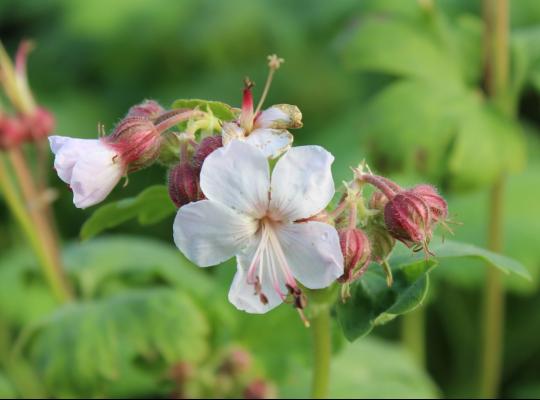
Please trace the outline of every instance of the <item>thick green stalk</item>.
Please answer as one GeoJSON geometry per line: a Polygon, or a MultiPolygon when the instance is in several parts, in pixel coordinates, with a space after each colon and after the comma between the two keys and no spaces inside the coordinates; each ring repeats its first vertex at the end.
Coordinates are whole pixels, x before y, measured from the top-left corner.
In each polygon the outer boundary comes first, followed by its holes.
{"type": "MultiPolygon", "coordinates": [[[[503,351],[502,347],[504,320],[504,289],[501,274],[498,270],[488,267],[486,278],[482,312],[481,360],[479,397],[484,398],[495,398],[498,393],[500,381],[503,351]]],[[[484,0],[485,44],[485,82],[487,94],[495,106],[503,113],[512,115],[512,106],[509,102],[508,89],[509,54],[508,50],[509,20],[508,0],[484,0]]],[[[505,183],[506,177],[502,173],[490,191],[489,206],[488,246],[490,250],[497,252],[502,251],[504,210],[503,204],[505,183]]]]}
{"type": "Polygon", "coordinates": [[[321,307],[316,316],[311,319],[311,328],[313,336],[313,365],[312,398],[317,399],[321,399],[328,398],[329,394],[330,369],[331,365],[331,321],[330,312],[328,307],[321,307]]]}

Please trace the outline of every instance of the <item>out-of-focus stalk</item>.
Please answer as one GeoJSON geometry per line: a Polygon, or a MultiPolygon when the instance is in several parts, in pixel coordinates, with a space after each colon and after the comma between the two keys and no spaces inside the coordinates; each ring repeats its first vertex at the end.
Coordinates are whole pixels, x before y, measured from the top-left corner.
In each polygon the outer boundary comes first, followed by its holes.
{"type": "MultiPolygon", "coordinates": [[[[487,271],[482,309],[481,359],[479,397],[484,398],[495,398],[498,394],[501,372],[503,348],[502,347],[504,320],[504,290],[501,273],[494,268],[487,267],[487,271]]],[[[509,22],[508,0],[483,0],[483,7],[485,30],[484,46],[485,50],[485,84],[487,95],[500,111],[511,116],[513,106],[509,103],[508,90],[509,53],[508,48],[509,22]]],[[[490,190],[489,205],[488,244],[489,249],[496,252],[501,252],[503,245],[503,228],[504,210],[505,176],[501,175],[490,190]]]]}

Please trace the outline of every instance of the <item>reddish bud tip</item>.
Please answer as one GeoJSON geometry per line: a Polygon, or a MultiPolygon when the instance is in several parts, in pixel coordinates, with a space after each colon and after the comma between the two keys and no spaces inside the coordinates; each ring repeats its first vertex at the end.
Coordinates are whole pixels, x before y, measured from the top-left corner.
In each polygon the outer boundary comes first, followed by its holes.
{"type": "Polygon", "coordinates": [[[200,143],[197,149],[193,159],[193,163],[195,167],[199,169],[202,168],[203,163],[207,156],[217,149],[223,146],[222,136],[210,136],[203,139],[200,143]]]}
{"type": "Polygon", "coordinates": [[[361,277],[367,268],[371,259],[371,249],[369,240],[367,236],[362,230],[355,228],[350,228],[346,229],[343,229],[338,232],[340,240],[340,244],[344,259],[344,274],[337,280],[341,283],[349,283],[361,277]]]}
{"type": "Polygon", "coordinates": [[[146,167],[155,161],[159,155],[162,139],[154,124],[145,117],[129,116],[123,119],[116,127],[112,134],[105,139],[118,153],[122,162],[128,166],[130,172],[146,167]]]}
{"type": "Polygon", "coordinates": [[[204,197],[200,190],[199,183],[199,170],[188,162],[181,162],[169,171],[168,180],[168,187],[169,195],[171,199],[177,207],[180,207],[191,202],[203,199],[204,197]]]}
{"type": "Polygon", "coordinates": [[[13,117],[5,116],[0,115],[0,149],[7,149],[12,148],[18,146],[27,139],[27,133],[26,124],[18,117],[13,117]]]}
{"type": "Polygon", "coordinates": [[[429,208],[431,215],[432,219],[436,222],[445,221],[448,216],[448,207],[447,203],[443,197],[439,194],[436,188],[430,185],[426,184],[421,184],[413,187],[410,191],[418,196],[426,203],[429,208]]]}
{"type": "Polygon", "coordinates": [[[153,100],[146,100],[139,104],[132,106],[129,110],[126,116],[129,117],[142,117],[150,119],[155,119],[166,111],[160,104],[153,100]]]}
{"type": "Polygon", "coordinates": [[[32,139],[39,140],[47,137],[51,134],[54,129],[55,124],[55,120],[53,116],[49,111],[41,107],[35,109],[33,114],[25,117],[25,121],[28,130],[32,139]]]}

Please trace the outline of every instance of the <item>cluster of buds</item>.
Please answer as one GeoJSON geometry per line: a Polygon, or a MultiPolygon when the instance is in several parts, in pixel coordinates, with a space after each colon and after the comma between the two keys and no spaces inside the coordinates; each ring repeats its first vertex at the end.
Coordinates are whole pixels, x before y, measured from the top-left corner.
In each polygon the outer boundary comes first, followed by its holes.
{"type": "Polygon", "coordinates": [[[215,362],[207,363],[197,366],[187,362],[180,362],[172,366],[169,371],[168,377],[174,385],[174,389],[171,398],[232,398],[261,399],[276,398],[275,386],[269,381],[261,377],[254,369],[254,364],[252,356],[246,349],[236,346],[225,350],[217,356],[215,362]]]}
{"type": "Polygon", "coordinates": [[[403,243],[414,251],[424,250],[427,256],[431,254],[428,247],[436,225],[441,224],[447,228],[448,208],[446,202],[433,186],[424,183],[406,190],[387,178],[363,172],[364,166],[354,170],[356,179],[346,184],[347,192],[342,198],[335,211],[329,214],[338,229],[341,247],[344,258],[344,275],[337,280],[343,284],[342,295],[344,301],[349,295],[349,285],[363,275],[372,261],[381,265],[386,275],[388,286],[392,285],[393,279],[387,260],[397,240],[403,243]],[[371,184],[375,189],[366,205],[362,196],[362,189],[365,184],[371,184]]]}
{"type": "Polygon", "coordinates": [[[40,142],[53,131],[55,122],[51,113],[43,107],[38,105],[35,101],[28,82],[26,70],[27,56],[33,45],[28,41],[24,41],[19,45],[14,64],[0,43],[0,82],[6,96],[10,101],[13,114],[0,110],[0,149],[4,150],[17,147],[27,142],[40,142]]]}

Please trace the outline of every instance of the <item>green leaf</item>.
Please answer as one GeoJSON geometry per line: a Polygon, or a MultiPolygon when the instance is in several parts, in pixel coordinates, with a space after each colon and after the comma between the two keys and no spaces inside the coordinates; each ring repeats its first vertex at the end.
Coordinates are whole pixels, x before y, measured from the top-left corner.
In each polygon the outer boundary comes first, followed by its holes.
{"type": "Polygon", "coordinates": [[[124,199],[103,206],[96,210],[88,220],[84,224],[81,230],[81,237],[84,241],[98,234],[107,229],[112,228],[132,219],[138,219],[139,223],[143,225],[147,225],[156,223],[168,217],[177,210],[168,195],[167,187],[160,185],[155,185],[146,189],[137,196],[133,198],[124,199]]]}
{"type": "Polygon", "coordinates": [[[339,302],[337,306],[337,315],[346,338],[351,341],[366,335],[379,323],[387,322],[397,315],[411,311],[421,304],[427,293],[429,283],[428,272],[437,263],[433,260],[407,261],[403,263],[391,262],[394,279],[393,285],[389,288],[381,268],[373,263],[361,279],[351,285],[351,296],[346,303],[339,302]]]}
{"type": "MultiPolygon", "coordinates": [[[[329,398],[367,398],[439,398],[439,390],[426,372],[420,368],[409,353],[400,345],[372,337],[367,337],[360,341],[345,346],[341,353],[332,359],[329,398]]],[[[280,393],[283,398],[306,398],[311,377],[308,369],[297,366],[293,375],[280,386],[280,393]]]]}
{"type": "Polygon", "coordinates": [[[66,305],[60,308],[42,323],[33,334],[29,350],[29,354],[49,389],[57,395],[90,395],[100,392],[110,396],[131,396],[142,393],[154,393],[165,373],[165,368],[178,361],[198,362],[208,354],[208,323],[199,309],[186,295],[167,288],[154,289],[132,290],[103,299],[66,305]]]}
{"type": "Polygon", "coordinates": [[[351,285],[351,298],[345,303],[337,303],[337,314],[346,338],[351,341],[366,335],[378,324],[383,324],[397,316],[411,311],[421,305],[427,293],[429,282],[429,272],[441,261],[451,259],[476,258],[488,263],[506,273],[513,273],[525,278],[530,278],[527,269],[519,262],[476,246],[463,243],[448,241],[437,244],[435,239],[429,249],[436,255],[428,260],[424,254],[415,253],[411,254],[410,250],[401,245],[396,248],[390,259],[394,280],[392,287],[387,287],[385,278],[378,265],[372,264],[364,276],[356,282],[351,285]]]}
{"type": "Polygon", "coordinates": [[[3,373],[0,373],[0,399],[11,399],[16,398],[16,395],[12,385],[3,373]]]}
{"type": "Polygon", "coordinates": [[[215,117],[221,120],[226,121],[230,121],[236,118],[238,114],[238,112],[230,106],[224,103],[217,101],[210,101],[198,99],[180,99],[173,102],[172,108],[179,109],[177,108],[199,109],[205,112],[207,109],[211,110],[215,117]]]}
{"type": "Polygon", "coordinates": [[[343,49],[343,61],[347,68],[362,71],[380,72],[397,76],[421,78],[447,85],[449,81],[455,84],[462,82],[460,67],[442,43],[427,30],[416,24],[398,18],[374,16],[370,16],[365,18],[360,22],[343,49]]]}

